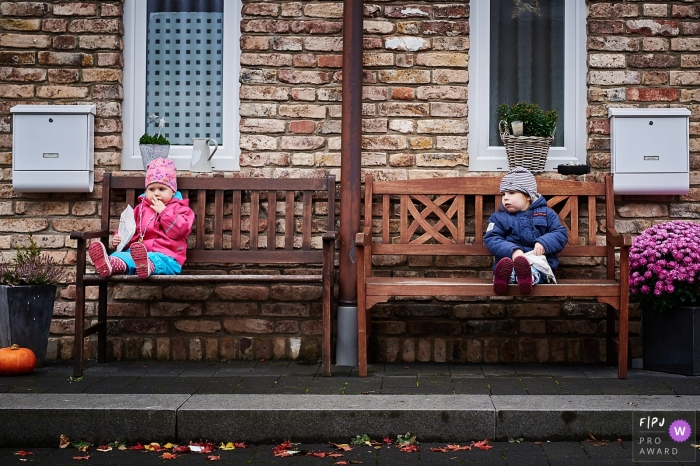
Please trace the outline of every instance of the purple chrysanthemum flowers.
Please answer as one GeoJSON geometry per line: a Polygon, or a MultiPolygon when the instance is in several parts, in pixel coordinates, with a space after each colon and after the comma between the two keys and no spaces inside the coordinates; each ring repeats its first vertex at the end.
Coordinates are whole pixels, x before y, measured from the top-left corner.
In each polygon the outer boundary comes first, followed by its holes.
{"type": "Polygon", "coordinates": [[[630,273],[629,284],[631,293],[640,295],[642,302],[646,301],[659,310],[667,309],[681,303],[691,303],[700,300],[700,288],[695,286],[696,279],[700,277],[700,224],[684,221],[671,221],[656,225],[644,231],[634,239],[630,251],[630,273]]]}

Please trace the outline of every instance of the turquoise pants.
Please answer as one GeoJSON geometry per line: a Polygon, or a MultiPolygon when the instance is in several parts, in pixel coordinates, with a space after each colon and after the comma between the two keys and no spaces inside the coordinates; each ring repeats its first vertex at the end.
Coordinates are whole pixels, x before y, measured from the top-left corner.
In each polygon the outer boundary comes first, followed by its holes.
{"type": "MultiPolygon", "coordinates": [[[[155,267],[153,274],[158,275],[177,275],[181,273],[182,267],[175,259],[162,253],[154,252],[147,252],[148,259],[152,261],[155,267]]],[[[130,254],[129,250],[121,252],[115,252],[109,256],[118,258],[125,262],[127,266],[127,270],[124,274],[132,275],[136,275],[136,266],[130,254]]]]}

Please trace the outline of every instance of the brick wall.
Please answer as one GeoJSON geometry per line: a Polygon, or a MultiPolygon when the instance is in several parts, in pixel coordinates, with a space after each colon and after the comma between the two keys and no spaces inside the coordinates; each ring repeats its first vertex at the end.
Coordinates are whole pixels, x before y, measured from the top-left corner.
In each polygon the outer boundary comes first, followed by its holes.
{"type": "MultiPolygon", "coordinates": [[[[101,173],[119,170],[121,132],[123,1],[83,1],[77,2],[0,1],[0,248],[9,257],[14,246],[25,244],[30,231],[42,247],[71,267],[75,259],[74,244],[68,239],[68,231],[97,228],[101,173]],[[11,190],[11,106],[22,103],[96,103],[96,186],[94,194],[18,194],[11,190]]],[[[372,2],[364,5],[363,170],[383,179],[460,176],[468,174],[467,97],[469,47],[469,1],[372,2]]],[[[341,108],[342,3],[329,1],[297,2],[243,2],[241,32],[241,164],[243,176],[325,176],[329,171],[339,176],[341,108]]],[[[636,234],[657,221],[700,218],[699,138],[700,130],[700,6],[689,0],[663,2],[590,0],[588,30],[588,161],[595,171],[589,177],[598,179],[610,169],[608,106],[686,106],[691,109],[691,193],[687,196],[647,197],[626,196],[618,199],[616,227],[622,232],[636,234]]],[[[604,360],[604,306],[590,301],[518,301],[502,300],[459,302],[426,301],[391,303],[378,306],[373,345],[375,356],[388,361],[551,361],[590,362],[604,360]]],[[[167,359],[311,357],[318,355],[320,314],[309,300],[278,298],[288,314],[265,315],[259,289],[231,290],[210,287],[166,288],[144,286],[128,291],[116,286],[111,296],[110,353],[119,358],[155,357],[167,359]],[[212,315],[210,299],[215,295],[224,314],[248,309],[237,316],[212,315]],[[223,324],[225,318],[236,319],[236,328],[223,324]],[[233,300],[242,293],[248,300],[233,300]]],[[[72,277],[61,289],[55,308],[49,357],[70,358],[74,290],[72,277]]],[[[632,356],[639,356],[638,321],[632,321],[632,356]]]]}

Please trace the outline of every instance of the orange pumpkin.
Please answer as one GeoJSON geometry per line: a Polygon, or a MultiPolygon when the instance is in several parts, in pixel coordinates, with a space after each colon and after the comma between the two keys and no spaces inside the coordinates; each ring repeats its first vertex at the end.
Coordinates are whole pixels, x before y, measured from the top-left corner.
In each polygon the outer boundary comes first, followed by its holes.
{"type": "Polygon", "coordinates": [[[32,350],[27,348],[20,348],[16,343],[10,347],[0,349],[0,375],[17,375],[31,373],[34,369],[36,365],[36,357],[32,350]]]}

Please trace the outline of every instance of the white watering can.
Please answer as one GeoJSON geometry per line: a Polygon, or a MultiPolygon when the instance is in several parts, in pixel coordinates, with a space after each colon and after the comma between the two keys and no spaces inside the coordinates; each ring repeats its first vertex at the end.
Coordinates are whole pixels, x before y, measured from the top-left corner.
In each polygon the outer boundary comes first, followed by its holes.
{"type": "Polygon", "coordinates": [[[193,149],[191,159],[191,163],[190,172],[211,172],[213,168],[210,161],[218,148],[218,144],[216,140],[212,138],[190,138],[193,142],[193,149]],[[215,146],[214,150],[210,153],[209,141],[213,141],[215,146]]]}

